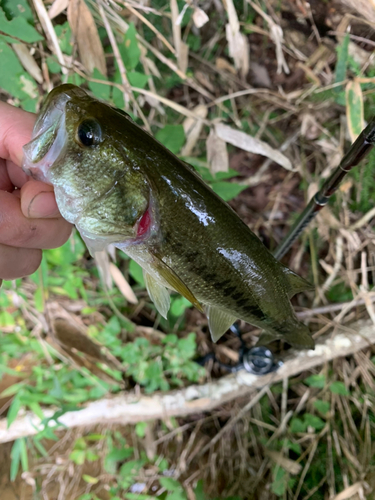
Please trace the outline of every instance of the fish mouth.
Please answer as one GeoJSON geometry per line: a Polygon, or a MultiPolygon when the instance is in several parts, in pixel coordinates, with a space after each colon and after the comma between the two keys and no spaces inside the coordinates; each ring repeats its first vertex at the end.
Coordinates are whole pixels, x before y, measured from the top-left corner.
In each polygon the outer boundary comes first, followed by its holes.
{"type": "Polygon", "coordinates": [[[49,182],[48,175],[49,170],[63,152],[66,142],[67,135],[65,127],[65,110],[67,102],[74,96],[81,97],[81,93],[86,95],[82,90],[72,85],[63,85],[56,88],[50,92],[39,114],[36,122],[34,126],[30,142],[23,147],[24,157],[22,167],[26,174],[37,180],[49,182]]]}

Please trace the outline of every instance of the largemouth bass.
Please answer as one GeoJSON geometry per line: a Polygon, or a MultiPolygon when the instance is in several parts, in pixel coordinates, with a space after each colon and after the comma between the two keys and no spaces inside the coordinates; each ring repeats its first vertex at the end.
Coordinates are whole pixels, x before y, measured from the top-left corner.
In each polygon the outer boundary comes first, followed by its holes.
{"type": "Polygon", "coordinates": [[[212,338],[216,342],[237,318],[264,329],[263,342],[281,338],[297,348],[313,347],[314,343],[307,327],[297,320],[289,300],[294,294],[312,287],[306,281],[277,261],[256,236],[229,206],[207,186],[193,168],[178,158],[136,124],[127,114],[91,97],[81,88],[67,84],[55,88],[48,96],[35,124],[31,142],[24,147],[24,171],[34,178],[53,185],[58,206],[63,217],[77,226],[92,255],[113,244],[139,263],[143,269],[148,293],[161,315],[166,317],[170,304],[169,289],[179,292],[200,310],[206,313],[212,338]]]}

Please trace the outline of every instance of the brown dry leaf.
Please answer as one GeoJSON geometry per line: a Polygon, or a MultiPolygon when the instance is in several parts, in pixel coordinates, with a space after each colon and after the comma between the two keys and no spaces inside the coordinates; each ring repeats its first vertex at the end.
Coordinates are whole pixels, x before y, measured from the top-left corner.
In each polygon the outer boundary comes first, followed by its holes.
{"type": "Polygon", "coordinates": [[[48,15],[51,20],[57,16],[65,10],[68,6],[69,0],[55,0],[51,6],[48,12],[48,15]]]}
{"type": "Polygon", "coordinates": [[[43,78],[41,70],[37,64],[34,58],[30,53],[29,49],[25,44],[21,43],[11,44],[13,49],[25,70],[40,84],[43,82],[43,78]]]}
{"type": "Polygon", "coordinates": [[[110,290],[112,289],[112,279],[110,271],[109,262],[109,256],[107,250],[104,250],[99,252],[95,252],[94,257],[95,262],[99,272],[99,275],[103,284],[110,290]]]}
{"type": "Polygon", "coordinates": [[[179,69],[185,73],[188,67],[188,65],[189,45],[181,41],[179,51],[179,69]]]}
{"type": "Polygon", "coordinates": [[[138,300],[129,284],[117,266],[116,267],[113,263],[109,263],[109,269],[110,273],[115,283],[124,297],[125,297],[128,302],[132,304],[137,304],[138,300]]]}
{"type": "Polygon", "coordinates": [[[229,161],[226,143],[223,139],[219,138],[215,131],[215,129],[211,129],[208,137],[206,143],[207,155],[207,159],[209,163],[210,171],[214,174],[220,171],[228,171],[229,167],[229,161]]]}
{"type": "Polygon", "coordinates": [[[229,22],[226,26],[226,36],[228,44],[229,55],[233,58],[236,69],[241,72],[242,77],[246,76],[249,70],[249,58],[250,48],[247,39],[240,31],[240,27],[237,13],[232,0],[226,0],[226,8],[229,22]]]}
{"type": "Polygon", "coordinates": [[[340,191],[344,193],[350,192],[349,191],[353,185],[353,181],[351,180],[347,180],[349,181],[344,182],[339,188],[340,191]]]}
{"type": "Polygon", "coordinates": [[[266,455],[271,458],[271,460],[288,472],[293,475],[299,474],[302,469],[302,465],[286,457],[283,453],[266,449],[265,452],[266,455]]]}
{"type": "Polygon", "coordinates": [[[56,33],[47,12],[44,4],[42,0],[33,0],[34,7],[47,38],[51,47],[51,49],[56,56],[62,68],[62,73],[67,75],[68,71],[63,54],[62,53],[56,33]]]}
{"type": "Polygon", "coordinates": [[[77,42],[79,54],[82,62],[87,71],[92,73],[96,67],[103,75],[107,75],[105,57],[102,45],[100,40],[95,22],[90,10],[83,0],[70,0],[69,2],[67,14],[68,14],[68,20],[74,36],[77,42]]]}
{"type": "Polygon", "coordinates": [[[218,70],[224,70],[228,71],[233,74],[236,74],[236,70],[226,59],[219,57],[215,60],[215,65],[218,70]]]}
{"type": "Polygon", "coordinates": [[[218,137],[224,141],[246,151],[264,156],[279,164],[287,170],[291,171],[295,171],[289,159],[279,151],[272,148],[268,144],[245,133],[234,129],[226,125],[220,123],[215,125],[215,130],[218,137]]]}
{"type": "Polygon", "coordinates": [[[277,73],[280,74],[283,69],[286,74],[290,73],[288,66],[284,57],[282,48],[283,38],[283,31],[281,27],[273,21],[273,19],[262,10],[258,5],[254,3],[250,0],[247,1],[257,13],[268,23],[270,31],[270,36],[276,47],[277,69],[277,73]]]}
{"type": "MultiPolygon", "coordinates": [[[[193,150],[200,135],[203,124],[203,120],[197,120],[189,117],[184,120],[183,125],[185,133],[186,138],[186,142],[181,152],[181,156],[190,156],[193,150]]],[[[202,116],[202,119],[206,118],[208,111],[206,105],[200,104],[193,109],[194,113],[198,116],[202,116]]]]}
{"type": "Polygon", "coordinates": [[[354,9],[358,12],[358,14],[371,23],[375,24],[375,0],[340,0],[344,8],[346,8],[350,11],[354,9]]]}
{"type": "Polygon", "coordinates": [[[195,72],[195,76],[198,82],[206,88],[211,92],[214,93],[215,89],[215,88],[210,81],[208,75],[202,71],[196,70],[195,72]]]}
{"type": "Polygon", "coordinates": [[[208,16],[202,9],[198,7],[194,7],[194,12],[192,16],[193,21],[196,27],[200,28],[209,21],[209,17],[208,16]]]}
{"type": "Polygon", "coordinates": [[[178,10],[177,0],[170,0],[170,4],[172,17],[172,28],[173,34],[174,46],[176,53],[178,65],[179,69],[185,74],[188,64],[188,54],[189,46],[181,40],[181,27],[180,25],[182,18],[181,16],[185,10],[183,9],[180,14],[178,10]]]}

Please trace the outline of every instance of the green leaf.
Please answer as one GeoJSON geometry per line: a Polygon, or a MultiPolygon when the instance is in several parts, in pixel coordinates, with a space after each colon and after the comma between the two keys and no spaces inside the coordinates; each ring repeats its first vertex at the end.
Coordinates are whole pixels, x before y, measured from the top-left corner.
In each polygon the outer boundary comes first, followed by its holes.
{"type": "Polygon", "coordinates": [[[23,471],[27,471],[28,469],[28,459],[26,443],[25,437],[20,439],[21,445],[20,443],[21,453],[21,463],[23,471]]]}
{"type": "Polygon", "coordinates": [[[18,16],[9,21],[7,19],[4,11],[0,7],[0,31],[7,35],[12,35],[8,37],[6,36],[0,35],[0,39],[7,42],[12,43],[19,43],[18,39],[23,41],[27,43],[31,43],[43,40],[43,37],[28,23],[24,17],[18,16]]]}
{"type": "Polygon", "coordinates": [[[352,141],[354,142],[365,126],[364,121],[364,109],[363,96],[362,92],[361,85],[357,79],[349,82],[346,86],[346,112],[348,123],[348,127],[352,141]]]}
{"type": "Polygon", "coordinates": [[[15,326],[15,320],[13,316],[7,311],[6,312],[5,310],[0,312],[0,327],[15,326]]]}
{"type": "Polygon", "coordinates": [[[139,61],[141,53],[138,44],[136,37],[137,34],[134,23],[130,23],[127,31],[125,35],[123,44],[121,44],[119,48],[126,68],[128,71],[132,71],[137,65],[139,61]]]}
{"type": "Polygon", "coordinates": [[[128,72],[127,75],[129,83],[134,87],[143,89],[147,83],[150,77],[149,76],[142,73],[136,72],[128,72]]]}
{"type": "MultiPolygon", "coordinates": [[[[72,35],[70,26],[68,21],[64,23],[57,25],[54,27],[59,43],[61,49],[63,53],[68,55],[72,55],[73,49],[73,44],[71,43],[71,39],[72,35]]],[[[76,85],[80,85],[77,82],[76,85]]]]}
{"type": "Polygon", "coordinates": [[[339,381],[337,381],[330,384],[329,388],[332,393],[341,395],[345,396],[349,396],[351,394],[350,393],[343,382],[339,381]]]}
{"type": "Polygon", "coordinates": [[[13,400],[7,414],[7,428],[9,428],[16,418],[20,409],[22,405],[21,396],[21,394],[18,394],[13,400]]]}
{"type": "Polygon", "coordinates": [[[144,438],[148,423],[146,422],[138,422],[135,427],[135,431],[137,436],[141,438],[144,438]]]}
{"type": "MultiPolygon", "coordinates": [[[[349,33],[346,33],[342,41],[341,45],[337,45],[337,60],[335,74],[335,83],[338,83],[344,81],[346,77],[346,71],[348,59],[348,49],[350,38],[349,33]]],[[[341,87],[337,87],[338,91],[342,88],[341,87]]]]}
{"type": "Polygon", "coordinates": [[[104,467],[105,471],[112,474],[116,471],[117,467],[117,463],[129,458],[133,455],[133,448],[128,447],[126,448],[113,448],[106,456],[104,462],[104,467]]]}
{"type": "Polygon", "coordinates": [[[179,317],[184,313],[186,309],[192,307],[192,304],[185,297],[179,296],[178,297],[174,297],[171,302],[170,312],[173,316],[178,317],[179,317]]]}
{"type": "Polygon", "coordinates": [[[330,403],[327,401],[320,400],[316,400],[314,403],[314,407],[322,414],[325,415],[330,409],[330,403]]]}
{"type": "Polygon", "coordinates": [[[293,442],[289,440],[287,440],[286,446],[295,453],[299,455],[303,452],[302,451],[300,444],[296,442],[293,442]]]}
{"type": "Polygon", "coordinates": [[[158,141],[159,141],[167,148],[173,153],[176,154],[180,151],[182,147],[185,142],[185,134],[184,129],[182,125],[167,125],[158,131],[155,136],[158,141]]]}
{"type": "Polygon", "coordinates": [[[42,420],[44,419],[44,415],[42,410],[38,402],[31,402],[27,404],[27,405],[33,413],[37,416],[42,420]]]}
{"type": "Polygon", "coordinates": [[[7,19],[11,20],[16,17],[20,16],[26,19],[30,24],[34,23],[33,15],[28,0],[1,0],[0,2],[1,6],[4,11],[6,15],[7,19]]]}
{"type": "Polygon", "coordinates": [[[312,375],[305,379],[304,382],[311,387],[316,388],[322,389],[324,388],[326,383],[326,379],[324,374],[315,374],[317,375],[312,375]]]}
{"type": "MultiPolygon", "coordinates": [[[[124,499],[131,500],[155,500],[155,496],[151,496],[146,494],[132,493],[127,492],[124,497],[124,499]]],[[[119,500],[121,500],[119,497],[116,497],[112,499],[112,500],[116,500],[116,498],[119,500]]]]}
{"type": "Polygon", "coordinates": [[[46,59],[46,61],[48,68],[50,72],[56,74],[61,72],[61,66],[57,61],[57,59],[53,56],[48,56],[46,59]]]}
{"type": "Polygon", "coordinates": [[[290,431],[293,433],[302,433],[306,432],[307,427],[306,423],[301,420],[300,418],[296,417],[294,419],[293,417],[290,423],[290,431]]]}
{"type": "MultiPolygon", "coordinates": [[[[110,85],[106,84],[102,84],[95,82],[91,82],[91,80],[88,84],[91,91],[93,92],[94,96],[101,100],[103,100],[108,101],[110,97],[111,87],[110,85]]],[[[107,78],[103,75],[100,72],[97,68],[95,68],[92,77],[95,79],[100,80],[107,81],[107,78]]]]}
{"type": "Polygon", "coordinates": [[[277,465],[274,471],[274,478],[271,487],[272,492],[277,496],[283,496],[285,492],[286,488],[286,471],[282,468],[278,466],[277,465]]]}
{"type": "Polygon", "coordinates": [[[76,449],[71,452],[69,456],[69,459],[73,461],[76,465],[80,465],[84,464],[86,456],[86,452],[87,451],[83,450],[76,449]]]}
{"type": "Polygon", "coordinates": [[[11,481],[14,481],[17,475],[19,468],[20,462],[24,471],[28,470],[28,463],[27,450],[26,445],[25,438],[20,438],[15,441],[11,451],[11,460],[10,477],[11,481]]]}
{"type": "Polygon", "coordinates": [[[37,311],[42,312],[44,311],[44,291],[42,287],[40,285],[35,292],[34,295],[34,300],[37,311]]]}
{"type": "Polygon", "coordinates": [[[130,460],[123,464],[120,469],[120,476],[123,478],[128,478],[132,476],[136,475],[146,462],[143,460],[130,460]]]}
{"type": "Polygon", "coordinates": [[[85,482],[89,484],[97,484],[99,481],[99,479],[86,474],[83,474],[82,477],[85,482]]]}
{"type": "Polygon", "coordinates": [[[305,415],[304,413],[304,418],[306,425],[315,429],[316,430],[320,430],[325,426],[325,422],[319,417],[311,414],[310,413],[306,413],[305,415]]]}
{"type": "Polygon", "coordinates": [[[160,477],[159,481],[162,486],[163,487],[169,491],[180,491],[183,489],[180,483],[176,479],[172,478],[164,477],[160,477]]]}
{"type": "Polygon", "coordinates": [[[15,394],[17,394],[21,388],[25,385],[25,382],[18,382],[20,383],[16,383],[8,387],[3,391],[0,394],[0,398],[12,396],[15,394]]]}
{"type": "Polygon", "coordinates": [[[234,198],[240,193],[248,187],[248,186],[241,185],[236,183],[232,183],[223,181],[218,181],[220,182],[215,182],[211,184],[213,191],[221,197],[225,201],[229,201],[234,198]]]}
{"type": "Polygon", "coordinates": [[[195,499],[198,500],[206,500],[206,494],[205,496],[203,485],[203,481],[201,480],[199,480],[194,491],[195,499]]]}
{"type": "Polygon", "coordinates": [[[11,454],[10,453],[11,458],[10,477],[11,481],[14,481],[17,475],[19,469],[20,459],[21,450],[20,449],[20,441],[21,438],[15,441],[12,447],[11,454]]]}

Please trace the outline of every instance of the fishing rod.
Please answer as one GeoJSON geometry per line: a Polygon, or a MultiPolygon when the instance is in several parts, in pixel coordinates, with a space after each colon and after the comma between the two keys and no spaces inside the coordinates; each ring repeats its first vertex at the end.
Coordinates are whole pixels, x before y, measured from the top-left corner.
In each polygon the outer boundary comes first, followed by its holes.
{"type": "Polygon", "coordinates": [[[328,202],[330,197],[335,193],[343,179],[351,169],[360,163],[369,153],[375,144],[375,116],[365,129],[360,134],[341,161],[339,165],[332,173],[324,183],[320,190],[313,196],[308,204],[292,226],[289,232],[276,249],[273,254],[275,258],[279,260],[285,255],[302,232],[318,213],[328,202]]]}

